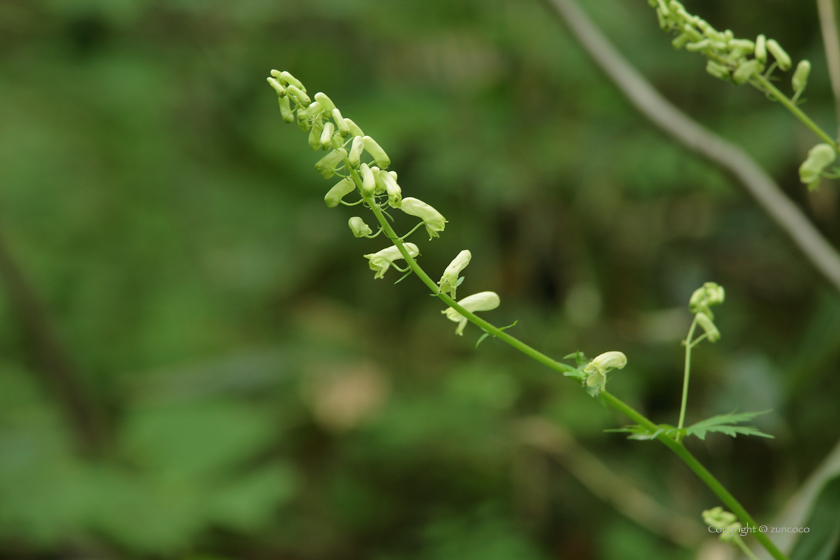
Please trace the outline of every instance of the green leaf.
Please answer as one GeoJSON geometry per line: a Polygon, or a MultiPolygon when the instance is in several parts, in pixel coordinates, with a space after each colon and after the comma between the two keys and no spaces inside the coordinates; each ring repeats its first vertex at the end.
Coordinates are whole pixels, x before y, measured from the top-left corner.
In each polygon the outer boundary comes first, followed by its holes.
{"type": "Polygon", "coordinates": [[[800,535],[790,555],[790,560],[830,560],[837,557],[838,545],[840,541],[840,475],[827,482],[823,488],[805,525],[810,531],[800,535]]]}
{"type": "Polygon", "coordinates": [[[750,420],[760,415],[770,412],[770,410],[756,412],[734,413],[718,415],[694,424],[685,429],[686,435],[693,435],[703,440],[708,432],[722,433],[736,438],[738,434],[758,436],[773,439],[774,436],[763,433],[753,426],[737,426],[736,424],[750,420]]]}
{"type": "MultiPolygon", "coordinates": [[[[481,336],[478,340],[476,344],[476,348],[478,348],[479,344],[489,336],[491,336],[491,333],[489,333],[485,332],[485,334],[481,336]]],[[[518,323],[518,320],[516,321],[510,325],[504,327],[500,327],[498,330],[503,331],[510,328],[514,326],[518,323]]]]}

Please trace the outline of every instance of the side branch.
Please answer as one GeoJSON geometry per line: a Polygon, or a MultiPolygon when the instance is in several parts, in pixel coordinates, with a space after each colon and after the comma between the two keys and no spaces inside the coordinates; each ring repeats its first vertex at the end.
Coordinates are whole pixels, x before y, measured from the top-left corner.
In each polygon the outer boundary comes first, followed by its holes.
{"type": "Polygon", "coordinates": [[[840,291],[840,255],[793,202],[787,198],[773,180],[746,152],[706,129],[675,107],[647,82],[622,56],[573,0],[547,0],[551,8],[559,15],[588,54],[638,110],[656,126],[690,149],[732,174],[764,210],[791,239],[811,263],[836,290],[840,291]]]}

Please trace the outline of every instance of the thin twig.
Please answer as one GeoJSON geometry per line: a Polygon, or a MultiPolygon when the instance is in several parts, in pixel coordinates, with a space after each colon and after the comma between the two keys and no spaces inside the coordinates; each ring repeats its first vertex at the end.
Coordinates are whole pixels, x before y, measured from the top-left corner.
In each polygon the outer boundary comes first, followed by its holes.
{"type": "Polygon", "coordinates": [[[34,369],[41,374],[45,383],[52,391],[72,426],[79,444],[85,452],[94,452],[100,449],[103,438],[103,426],[99,414],[83,384],[69,355],[60,340],[53,324],[35,292],[25,279],[24,275],[0,235],[0,279],[4,283],[9,301],[19,316],[24,334],[29,345],[34,369]]]}
{"type": "Polygon", "coordinates": [[[674,106],[647,82],[622,56],[573,0],[546,0],[562,19],[589,55],[636,108],[655,125],[684,145],[732,174],[764,210],[791,239],[813,265],[836,290],[840,291],[840,256],[794,203],[787,198],[772,179],[746,152],[704,128],[674,106]]]}
{"type": "Polygon", "coordinates": [[[835,99],[835,108],[838,121],[838,134],[840,134],[840,36],[838,36],[837,16],[835,6],[835,0],[817,0],[817,4],[826,55],[827,64],[833,92],[835,99]]]}

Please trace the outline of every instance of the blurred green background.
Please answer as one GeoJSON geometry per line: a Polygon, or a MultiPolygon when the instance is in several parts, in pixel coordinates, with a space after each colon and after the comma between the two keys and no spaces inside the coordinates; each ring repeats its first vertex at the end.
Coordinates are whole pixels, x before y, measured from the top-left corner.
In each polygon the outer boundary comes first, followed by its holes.
{"type": "MultiPolygon", "coordinates": [[[[612,391],[660,422],[677,423],[688,295],[705,280],[724,284],[728,300],[716,315],[723,339],[696,352],[688,421],[733,410],[775,410],[756,422],[777,439],[710,437],[689,447],[762,520],[778,510],[839,439],[840,300],[767,216],[727,177],[654,130],[597,71],[546,6],[535,0],[315,0],[310,2],[177,0],[0,0],[0,322],[0,559],[373,560],[689,559],[694,552],[615,511],[566,467],[587,450],[658,502],[700,524],[700,512],[719,502],[663,447],[602,432],[626,423],[574,385],[491,338],[475,349],[480,332],[470,325],[461,339],[415,277],[393,286],[397,273],[376,282],[362,255],[384,248],[383,240],[355,240],[346,226],[353,209],[326,209],[322,197],[331,184],[315,173],[305,134],[281,121],[274,92],[264,82],[270,68],[289,70],[313,92],[322,91],[390,153],[405,195],[428,201],[450,220],[443,236],[432,243],[416,233],[423,266],[435,278],[462,248],[474,254],[459,295],[494,289],[503,305],[484,317],[500,326],[520,321],[510,332],[558,359],[571,352],[624,351],[630,364],[611,381],[612,391]],[[530,444],[535,426],[565,442],[554,450],[530,444]]],[[[737,88],[707,76],[701,56],[673,50],[646,1],[587,0],[585,8],[627,56],[671,101],[757,158],[836,246],[840,244],[836,185],[808,195],[796,169],[815,139],[784,110],[747,87],[737,88]]],[[[686,1],[686,6],[714,24],[748,38],[763,32],[814,65],[805,109],[829,131],[835,123],[815,5],[790,0],[686,1]]]]}

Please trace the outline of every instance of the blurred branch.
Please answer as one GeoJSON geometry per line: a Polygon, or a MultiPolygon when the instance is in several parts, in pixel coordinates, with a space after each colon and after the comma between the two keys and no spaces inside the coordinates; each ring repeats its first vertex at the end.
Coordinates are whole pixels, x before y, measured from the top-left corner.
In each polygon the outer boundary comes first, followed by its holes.
{"type": "Polygon", "coordinates": [[[4,239],[0,235],[0,278],[5,285],[9,301],[19,316],[35,368],[52,391],[62,407],[73,428],[83,450],[90,452],[97,450],[102,442],[103,433],[102,426],[98,413],[87,393],[83,388],[83,384],[47,313],[6,246],[4,239]]]}
{"type": "Polygon", "coordinates": [[[647,82],[622,56],[573,0],[547,0],[548,4],[559,15],[588,54],[638,110],[655,125],[691,150],[731,173],[774,221],[785,231],[795,244],[834,288],[840,291],[840,256],[795,204],[787,198],[768,174],[743,150],[704,128],[674,106],[647,82]]]}
{"type": "Polygon", "coordinates": [[[542,418],[536,417],[521,421],[519,428],[519,437],[522,442],[532,446],[555,459],[596,496],[612,505],[619,512],[652,532],[690,549],[696,548],[704,536],[704,531],[700,523],[661,505],[649,496],[639,490],[628,480],[615,474],[601,461],[582,447],[563,429],[542,418]]]}
{"type": "Polygon", "coordinates": [[[826,55],[827,64],[829,72],[835,103],[836,118],[838,119],[838,134],[840,134],[840,36],[838,36],[837,16],[835,0],[817,0],[817,4],[826,55]]]}

